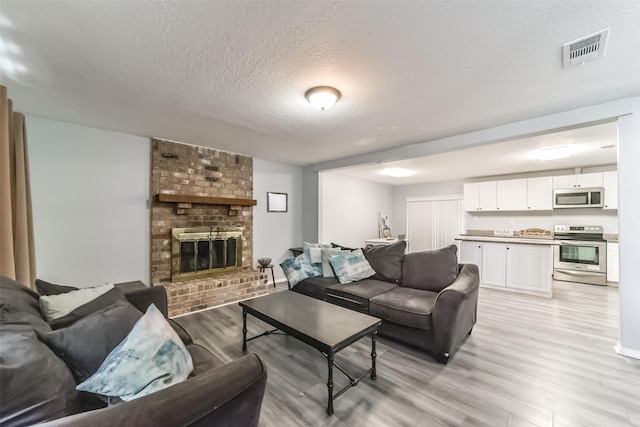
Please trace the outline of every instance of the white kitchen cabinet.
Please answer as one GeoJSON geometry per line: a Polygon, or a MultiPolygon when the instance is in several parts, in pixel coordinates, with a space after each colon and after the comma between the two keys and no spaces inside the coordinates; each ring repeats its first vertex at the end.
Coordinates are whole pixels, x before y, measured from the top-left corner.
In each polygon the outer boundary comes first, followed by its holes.
{"type": "Polygon", "coordinates": [[[469,263],[478,265],[480,272],[480,286],[548,297],[552,296],[553,250],[551,245],[468,241],[461,241],[459,263],[469,263]]]}
{"type": "Polygon", "coordinates": [[[603,187],[603,173],[588,173],[586,174],[579,174],[559,176],[553,177],[553,188],[556,189],[577,188],[598,187],[603,187]]]}
{"type": "Polygon", "coordinates": [[[467,183],[463,185],[464,210],[469,212],[476,211],[496,211],[496,181],[485,181],[487,182],[473,183],[467,183]]]}
{"type": "Polygon", "coordinates": [[[618,209],[618,176],[617,171],[612,171],[608,172],[603,173],[604,203],[603,209],[618,209]]]}
{"type": "Polygon", "coordinates": [[[506,286],[510,288],[546,293],[551,291],[552,271],[552,247],[545,245],[508,244],[506,248],[507,252],[506,259],[506,286]]]}
{"type": "Polygon", "coordinates": [[[619,282],[619,243],[611,243],[607,242],[607,282],[619,282]]]}
{"type": "Polygon", "coordinates": [[[504,211],[518,211],[527,209],[527,179],[515,179],[511,180],[496,181],[496,209],[504,211]]]}
{"type": "Polygon", "coordinates": [[[553,210],[553,196],[552,192],[553,188],[553,177],[547,176],[548,177],[527,178],[527,210],[553,210]]]}
{"type": "Polygon", "coordinates": [[[506,278],[505,274],[506,268],[506,246],[501,243],[485,243],[482,244],[482,258],[480,268],[480,283],[486,285],[504,287],[506,283],[506,278]]]}

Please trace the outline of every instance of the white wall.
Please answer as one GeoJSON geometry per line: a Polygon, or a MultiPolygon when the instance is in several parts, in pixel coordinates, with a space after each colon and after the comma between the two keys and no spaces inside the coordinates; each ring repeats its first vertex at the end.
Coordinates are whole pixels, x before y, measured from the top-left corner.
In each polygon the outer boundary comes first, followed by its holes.
{"type": "Polygon", "coordinates": [[[319,173],[313,171],[311,166],[303,167],[302,174],[302,240],[309,242],[318,242],[319,212],[319,173]]]}
{"type": "Polygon", "coordinates": [[[363,247],[366,239],[378,238],[379,233],[378,224],[378,214],[382,212],[389,215],[391,230],[394,236],[398,234],[392,212],[393,205],[392,186],[361,180],[331,173],[321,173],[319,177],[319,190],[320,194],[319,203],[319,242],[328,243],[332,242],[351,247],[363,247]]]}
{"type": "Polygon", "coordinates": [[[150,248],[148,199],[149,193],[150,141],[146,138],[75,125],[28,115],[26,119],[28,138],[38,278],[56,283],[81,287],[135,280],[141,280],[148,284],[150,272],[150,248]]]}
{"type": "Polygon", "coordinates": [[[302,168],[262,160],[253,159],[254,179],[254,198],[258,201],[253,213],[254,243],[253,256],[257,267],[257,258],[271,257],[277,282],[286,281],[279,263],[292,256],[289,248],[302,246],[302,168]],[[266,196],[268,192],[288,193],[288,212],[284,213],[277,212],[267,212],[266,196]]]}
{"type": "Polygon", "coordinates": [[[618,120],[619,132],[618,165],[619,175],[619,213],[620,235],[620,315],[621,331],[620,344],[618,349],[620,353],[640,359],[640,293],[640,280],[638,276],[638,267],[640,263],[640,229],[639,225],[640,211],[640,199],[638,195],[638,186],[640,179],[640,98],[636,97],[633,101],[633,113],[622,117],[618,120]]]}

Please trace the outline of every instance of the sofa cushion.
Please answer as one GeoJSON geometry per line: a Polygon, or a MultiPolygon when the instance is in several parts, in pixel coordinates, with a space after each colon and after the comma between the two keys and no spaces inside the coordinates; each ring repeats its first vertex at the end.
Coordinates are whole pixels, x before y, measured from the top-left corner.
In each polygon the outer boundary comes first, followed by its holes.
{"type": "Polygon", "coordinates": [[[369,302],[369,314],[373,316],[394,322],[403,325],[425,330],[431,328],[432,320],[431,318],[437,293],[429,291],[422,290],[404,287],[396,287],[396,288],[372,298],[369,302]]]}
{"type": "Polygon", "coordinates": [[[46,295],[44,296],[53,295],[57,295],[62,293],[66,293],[72,291],[80,289],[76,287],[54,284],[40,279],[36,279],[35,283],[37,291],[41,295],[46,295]]]}
{"type": "Polygon", "coordinates": [[[94,374],[76,387],[77,390],[86,391],[106,396],[116,396],[125,401],[136,399],[166,388],[185,380],[193,370],[193,363],[190,355],[183,343],[159,310],[152,303],[143,317],[140,318],[126,338],[112,351],[94,374]]]}
{"type": "Polygon", "coordinates": [[[343,284],[365,279],[374,276],[375,272],[365,257],[361,249],[356,249],[354,251],[331,256],[329,261],[334,270],[334,271],[340,282],[343,284]]]}
{"type": "Polygon", "coordinates": [[[345,251],[349,251],[349,252],[354,250],[357,248],[348,247],[335,243],[332,242],[331,245],[331,247],[335,248],[339,248],[345,251]]]}
{"type": "Polygon", "coordinates": [[[76,308],[71,312],[64,316],[49,321],[49,325],[54,329],[58,329],[67,327],[71,325],[75,322],[93,313],[111,305],[117,301],[127,302],[125,295],[119,290],[114,288],[92,300],[76,308]]]}
{"type": "Polygon", "coordinates": [[[109,284],[92,288],[84,288],[56,295],[44,296],[40,296],[40,304],[41,310],[46,320],[49,321],[60,318],[70,313],[75,309],[91,301],[112,289],[114,286],[109,284]]]}
{"type": "Polygon", "coordinates": [[[306,295],[321,300],[326,301],[326,288],[339,283],[338,279],[335,277],[330,278],[318,277],[311,277],[313,278],[308,278],[298,283],[292,290],[301,294],[306,295]]]}
{"type": "Polygon", "coordinates": [[[0,426],[27,426],[81,412],[81,397],[75,389],[75,381],[70,370],[46,345],[38,340],[33,330],[18,331],[8,328],[0,327],[0,394],[2,401],[0,413],[0,426]]]}
{"type": "Polygon", "coordinates": [[[192,359],[194,369],[189,376],[189,378],[200,375],[224,365],[224,362],[203,347],[197,344],[191,344],[186,346],[192,359]]]}
{"type": "Polygon", "coordinates": [[[0,279],[0,321],[3,329],[7,328],[29,330],[33,329],[45,331],[51,330],[49,326],[43,318],[38,303],[38,295],[34,291],[12,279],[2,276],[0,279]]]}
{"type": "Polygon", "coordinates": [[[327,287],[326,292],[326,301],[351,309],[366,313],[369,311],[369,299],[398,286],[389,282],[372,279],[365,279],[360,281],[344,284],[339,284],[327,287]]]}
{"type": "Polygon", "coordinates": [[[454,244],[438,250],[410,253],[405,256],[402,266],[402,277],[400,285],[406,287],[431,291],[438,292],[448,286],[455,281],[458,273],[457,248],[454,244]]]}
{"type": "Polygon", "coordinates": [[[367,245],[363,251],[364,255],[376,273],[374,278],[395,283],[399,283],[401,279],[402,269],[402,263],[406,249],[406,241],[402,241],[388,245],[367,245]]]}
{"type": "Polygon", "coordinates": [[[111,305],[101,309],[79,320],[69,327],[39,334],[39,338],[53,350],[67,365],[71,370],[77,382],[81,382],[85,380],[95,372],[113,349],[127,336],[137,321],[142,317],[142,313],[126,301],[115,301],[111,305]]]}

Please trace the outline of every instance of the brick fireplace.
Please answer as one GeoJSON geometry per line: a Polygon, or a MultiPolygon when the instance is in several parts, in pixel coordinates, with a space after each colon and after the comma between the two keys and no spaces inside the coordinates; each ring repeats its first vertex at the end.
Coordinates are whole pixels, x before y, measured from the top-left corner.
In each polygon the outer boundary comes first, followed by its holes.
{"type": "Polygon", "coordinates": [[[169,300],[169,315],[173,316],[265,294],[267,290],[267,276],[253,270],[253,175],[253,162],[251,157],[154,138],[151,143],[151,280],[153,286],[166,286],[169,300]],[[183,236],[183,244],[179,239],[176,247],[176,235],[183,236]],[[192,230],[191,235],[183,230],[192,230]]]}

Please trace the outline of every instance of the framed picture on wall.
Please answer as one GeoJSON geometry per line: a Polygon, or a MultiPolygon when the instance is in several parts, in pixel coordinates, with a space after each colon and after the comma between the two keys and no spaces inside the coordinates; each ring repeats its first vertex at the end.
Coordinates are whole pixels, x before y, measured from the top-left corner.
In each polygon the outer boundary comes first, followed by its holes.
{"type": "Polygon", "coordinates": [[[288,212],[288,193],[267,192],[267,212],[288,212]]]}

